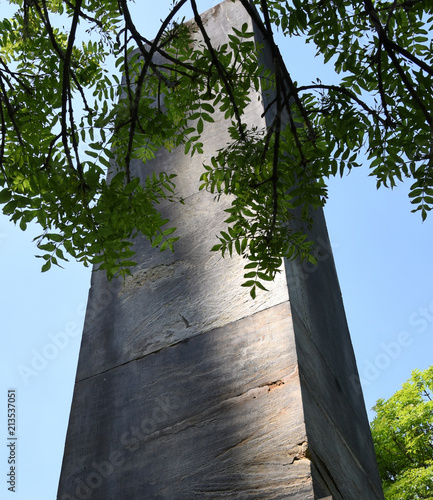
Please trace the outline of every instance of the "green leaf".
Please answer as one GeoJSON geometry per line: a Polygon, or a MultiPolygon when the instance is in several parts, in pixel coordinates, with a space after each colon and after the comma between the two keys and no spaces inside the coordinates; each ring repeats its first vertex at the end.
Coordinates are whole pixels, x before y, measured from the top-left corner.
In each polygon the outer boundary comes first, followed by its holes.
{"type": "Polygon", "coordinates": [[[12,197],[12,194],[10,190],[8,189],[2,189],[4,190],[0,191],[0,203],[6,203],[10,201],[12,197]]]}
{"type": "Polygon", "coordinates": [[[170,228],[169,228],[163,231],[163,235],[166,236],[167,236],[175,232],[176,230],[176,228],[174,227],[170,228]]]}
{"type": "Polygon", "coordinates": [[[201,104],[201,108],[211,114],[215,112],[215,110],[213,106],[208,103],[205,102],[201,104]]]}
{"type": "Polygon", "coordinates": [[[124,189],[124,193],[128,195],[132,193],[137,187],[140,183],[140,178],[138,177],[136,177],[126,185],[124,189]]]}
{"type": "Polygon", "coordinates": [[[156,247],[162,242],[163,238],[163,234],[161,233],[160,232],[152,241],[152,247],[156,247]]]}
{"type": "Polygon", "coordinates": [[[273,277],[262,272],[258,272],[257,274],[260,279],[267,281],[273,281],[273,277]]]}
{"type": "Polygon", "coordinates": [[[215,121],[213,117],[205,113],[202,113],[201,116],[203,120],[208,122],[210,123],[214,123],[214,121],[215,121]]]}
{"type": "Polygon", "coordinates": [[[47,260],[43,265],[41,269],[41,272],[47,272],[51,267],[51,260],[47,260]]]}
{"type": "Polygon", "coordinates": [[[47,238],[55,242],[61,242],[65,239],[64,238],[62,235],[54,233],[48,233],[44,236],[47,238]]]}
{"type": "Polygon", "coordinates": [[[250,287],[254,286],[256,282],[253,280],[249,280],[245,282],[240,286],[246,287],[250,287]]]}

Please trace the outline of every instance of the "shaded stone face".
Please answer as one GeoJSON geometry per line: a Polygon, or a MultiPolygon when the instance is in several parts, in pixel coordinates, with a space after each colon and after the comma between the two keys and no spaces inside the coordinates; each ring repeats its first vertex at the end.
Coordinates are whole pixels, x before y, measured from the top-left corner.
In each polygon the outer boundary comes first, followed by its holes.
{"type": "Polygon", "coordinates": [[[68,484],[71,489],[81,480],[88,484],[104,463],[113,455],[121,465],[109,467],[110,473],[92,493],[91,498],[214,498],[226,494],[236,498],[283,498],[288,487],[302,498],[311,498],[310,463],[305,457],[306,439],[303,419],[299,417],[302,406],[293,334],[290,323],[290,309],[287,302],[169,347],[78,382],[75,396],[70,428],[76,434],[85,433],[66,449],[70,472],[68,484]],[[269,497],[269,487],[275,496],[269,497]]]}
{"type": "MultiPolygon", "coordinates": [[[[180,238],[174,253],[157,251],[138,237],[135,247],[139,264],[126,282],[108,282],[102,272],[93,274],[58,494],[59,500],[86,499],[168,499],[179,500],[228,498],[247,499],[284,499],[311,500],[331,495],[335,499],[382,499],[362,396],[351,381],[357,372],[323,217],[317,214],[316,236],[323,246],[319,267],[306,269],[301,263],[287,263],[267,292],[252,300],[242,284],[244,261],[240,258],[224,259],[208,250],[215,244],[215,235],[223,228],[227,201],[216,203],[212,194],[198,190],[202,164],[229,140],[223,115],[219,113],[203,134],[204,156],[186,157],[182,151],[159,151],[155,160],[144,165],[135,160],[130,167],[136,175],[162,171],[177,174],[177,189],[185,204],[164,204],[161,211],[177,228],[180,238]]],[[[226,1],[202,15],[207,29],[216,45],[224,42],[233,25],[251,24],[239,2],[226,1]]],[[[264,126],[263,99],[252,98],[245,118],[248,124],[264,126]]]]}

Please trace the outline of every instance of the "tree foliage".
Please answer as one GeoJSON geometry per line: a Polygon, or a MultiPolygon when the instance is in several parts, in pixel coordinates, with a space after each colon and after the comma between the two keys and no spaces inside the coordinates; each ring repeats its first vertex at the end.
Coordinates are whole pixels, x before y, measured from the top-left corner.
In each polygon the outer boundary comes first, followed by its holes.
{"type": "Polygon", "coordinates": [[[127,0],[9,0],[18,7],[14,17],[0,22],[0,201],[6,214],[23,229],[35,219],[42,229],[37,241],[46,270],[69,255],[87,264],[97,264],[110,275],[125,274],[133,263],[132,237],[141,232],[156,246],[172,248],[176,240],[173,229],[157,210],[160,199],[177,200],[174,177],[164,173],[139,180],[131,177],[129,165],[133,157],[148,162],[159,148],[182,147],[188,156],[202,153],[201,134],[217,109],[224,113],[232,142],[204,167],[201,186],[219,195],[230,194],[233,200],[227,219],[228,229],[221,234],[213,250],[246,256],[246,285],[263,287],[261,280],[272,280],[283,258],[306,257],[313,260],[312,245],[305,233],[313,212],[327,201],[326,178],[359,167],[359,154],[367,153],[370,173],[377,178],[377,184],[392,187],[405,178],[411,178],[410,198],[424,220],[433,205],[433,65],[433,46],[428,31],[432,21],[433,3],[420,0],[387,1],[319,0],[235,0],[247,10],[272,53],[273,71],[269,72],[260,64],[258,44],[246,25],[234,27],[227,44],[213,47],[199,13],[199,0],[175,0],[152,41],[135,26],[127,0]],[[276,29],[289,37],[300,36],[317,47],[317,53],[342,76],[339,85],[322,82],[294,82],[283,61],[273,35],[276,29]],[[246,126],[244,112],[250,100],[251,90],[263,86],[274,89],[275,101],[264,110],[269,125],[263,130],[246,126]],[[190,6],[196,23],[178,22],[183,8],[190,6]],[[115,164],[117,174],[107,184],[106,169],[115,164]],[[106,70],[109,59],[124,77],[123,85],[115,71],[106,70]],[[295,216],[301,220],[297,227],[289,223],[295,216]]]}
{"type": "Polygon", "coordinates": [[[374,408],[376,416],[371,425],[372,433],[381,477],[386,500],[400,500],[425,499],[433,497],[433,366],[422,372],[415,370],[409,380],[387,401],[382,399],[378,400],[374,408]]]}

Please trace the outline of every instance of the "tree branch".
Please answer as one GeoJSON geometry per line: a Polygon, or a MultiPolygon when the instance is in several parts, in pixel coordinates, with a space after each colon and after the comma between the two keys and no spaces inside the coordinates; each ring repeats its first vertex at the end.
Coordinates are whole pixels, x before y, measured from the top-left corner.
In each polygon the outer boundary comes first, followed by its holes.
{"type": "Polygon", "coordinates": [[[433,118],[427,110],[418,94],[414,88],[407,74],[403,70],[395,54],[396,51],[403,55],[408,59],[413,62],[426,71],[431,75],[433,75],[433,69],[404,49],[400,47],[389,39],[381,23],[378,15],[373,6],[372,0],[364,0],[365,9],[378,35],[380,41],[388,54],[396,69],[406,88],[424,115],[431,128],[433,125],[433,118]]]}
{"type": "Polygon", "coordinates": [[[62,106],[61,117],[62,141],[69,164],[75,170],[71,153],[69,148],[66,122],[67,108],[69,103],[69,109],[71,132],[71,139],[76,157],[78,174],[81,181],[83,180],[83,171],[79,160],[78,151],[78,146],[76,142],[75,131],[75,126],[73,116],[73,111],[70,84],[70,63],[75,40],[77,26],[78,24],[81,5],[83,0],[76,0],[75,6],[68,39],[68,44],[64,55],[62,73],[62,106]]]}
{"type": "Polygon", "coordinates": [[[241,113],[235,99],[233,92],[233,84],[229,79],[226,70],[221,64],[216,54],[213,46],[205,28],[202,22],[201,17],[198,12],[197,6],[195,0],[190,0],[194,15],[195,22],[199,28],[205,43],[211,55],[212,61],[216,68],[218,73],[222,80],[227,93],[232,104],[235,117],[238,124],[238,128],[240,136],[245,141],[245,135],[241,117],[241,113]]]}
{"type": "Polygon", "coordinates": [[[296,89],[300,92],[308,90],[316,90],[320,89],[327,90],[332,90],[344,94],[354,101],[359,105],[366,111],[380,121],[383,125],[387,125],[387,121],[380,116],[374,109],[370,108],[367,104],[357,97],[355,93],[346,88],[341,86],[322,84],[313,84],[311,85],[301,86],[296,89]]]}
{"type": "MultiPolygon", "coordinates": [[[[185,4],[187,0],[180,0],[175,6],[171,12],[162,23],[158,32],[152,44],[148,50],[144,47],[139,34],[133,22],[127,5],[126,0],[119,0],[124,16],[126,27],[131,33],[143,54],[146,55],[143,67],[138,78],[135,90],[134,102],[131,111],[131,120],[129,138],[125,160],[125,165],[127,177],[127,182],[130,182],[130,176],[129,167],[132,151],[135,132],[137,125],[139,104],[141,95],[142,88],[148,69],[152,64],[152,58],[156,50],[158,43],[167,27],[180,8],[185,4]]],[[[129,63],[126,59],[125,66],[129,63]]]]}
{"type": "Polygon", "coordinates": [[[18,125],[15,120],[14,116],[14,110],[9,100],[4,83],[2,76],[0,74],[0,87],[2,94],[2,100],[5,105],[10,119],[13,125],[19,144],[24,148],[24,142],[18,125]]]}

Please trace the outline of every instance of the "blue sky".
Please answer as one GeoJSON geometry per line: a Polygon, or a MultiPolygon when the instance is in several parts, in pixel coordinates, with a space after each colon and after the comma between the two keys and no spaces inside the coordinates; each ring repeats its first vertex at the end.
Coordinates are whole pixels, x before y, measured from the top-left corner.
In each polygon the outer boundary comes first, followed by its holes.
{"type": "MultiPolygon", "coordinates": [[[[0,497],[18,500],[50,500],[55,498],[71,401],[82,326],[90,279],[90,270],[72,262],[63,269],[52,269],[49,273],[40,274],[40,260],[35,258],[36,249],[32,239],[37,233],[36,227],[23,234],[2,215],[0,219],[0,248],[2,279],[0,298],[2,317],[0,380],[0,434],[3,445],[0,454],[0,497]],[[6,439],[7,391],[10,387],[17,390],[18,444],[17,494],[7,492],[6,476],[7,458],[6,439]]],[[[433,274],[431,252],[433,216],[422,224],[419,214],[412,214],[407,194],[409,186],[401,185],[393,190],[376,190],[374,179],[368,177],[366,168],[360,168],[342,179],[333,179],[330,184],[330,197],[325,212],[348,320],[363,386],[367,409],[371,408],[378,398],[391,396],[410,375],[412,368],[426,369],[432,363],[433,341],[433,274]]],[[[312,56],[312,47],[303,47],[300,43],[286,42],[281,47],[289,70],[297,80],[308,83],[321,72],[323,80],[330,76],[312,56]]],[[[142,2],[137,15],[137,24],[151,39],[170,1],[164,0],[155,7],[149,8],[150,1],[142,2]]],[[[219,2],[207,0],[198,3],[202,11],[219,2]]],[[[7,3],[0,0],[0,10],[4,16],[7,3]]]]}

